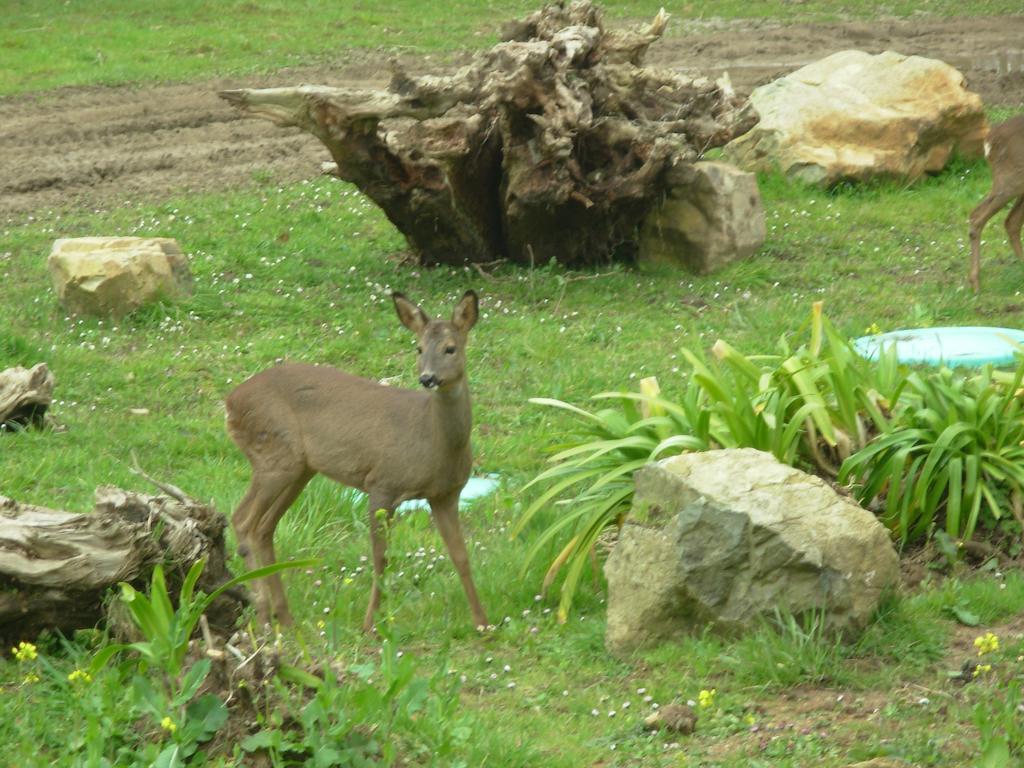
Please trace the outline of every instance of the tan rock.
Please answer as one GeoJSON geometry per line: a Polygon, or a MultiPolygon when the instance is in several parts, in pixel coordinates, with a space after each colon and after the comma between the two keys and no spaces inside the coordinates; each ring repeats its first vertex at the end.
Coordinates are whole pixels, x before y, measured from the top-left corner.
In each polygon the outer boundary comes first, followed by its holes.
{"type": "Polygon", "coordinates": [[[175,240],[168,238],[114,237],[84,237],[55,240],[48,261],[48,268],[59,300],[68,313],[123,316],[156,299],[178,297],[190,293],[192,280],[186,257],[175,240]]]}
{"type": "Polygon", "coordinates": [[[881,177],[909,180],[942,170],[955,150],[968,157],[980,156],[988,128],[980,97],[966,89],[963,74],[941,61],[889,51],[876,55],[850,49],[836,53],[753,91],[749,101],[761,117],[757,127],[726,145],[725,158],[748,170],[781,169],[787,176],[826,186],[845,180],[864,180],[881,177]]]}
{"type": "Polygon", "coordinates": [[[694,164],[693,173],[677,182],[673,182],[669,193],[644,221],[641,227],[639,259],[642,263],[675,265],[698,274],[710,273],[734,261],[746,258],[758,250],[765,240],[766,233],[765,216],[755,176],[726,163],[705,161],[694,164]]]}
{"type": "Polygon", "coordinates": [[[669,704],[660,708],[644,719],[644,730],[664,730],[674,733],[686,735],[692,734],[696,728],[698,718],[696,713],[692,707],[682,704],[669,704]]]}

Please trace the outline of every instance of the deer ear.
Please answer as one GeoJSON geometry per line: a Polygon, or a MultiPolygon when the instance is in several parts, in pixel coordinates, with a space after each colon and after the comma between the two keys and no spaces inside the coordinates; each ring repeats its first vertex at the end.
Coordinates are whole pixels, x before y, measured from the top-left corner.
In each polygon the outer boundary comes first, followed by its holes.
{"type": "Polygon", "coordinates": [[[405,297],[402,293],[394,292],[392,296],[398,316],[402,324],[418,336],[429,322],[429,318],[420,307],[414,304],[405,297]]]}
{"type": "Polygon", "coordinates": [[[477,322],[479,314],[477,293],[469,289],[464,295],[454,310],[452,320],[453,325],[459,330],[466,334],[477,322]]]}

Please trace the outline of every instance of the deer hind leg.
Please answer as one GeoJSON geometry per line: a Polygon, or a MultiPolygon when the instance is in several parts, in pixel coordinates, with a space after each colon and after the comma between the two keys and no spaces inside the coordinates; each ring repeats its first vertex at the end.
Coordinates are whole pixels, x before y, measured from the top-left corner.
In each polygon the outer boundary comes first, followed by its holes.
{"type": "Polygon", "coordinates": [[[469,604],[475,626],[479,628],[488,626],[487,618],[476,591],[471,573],[469,560],[458,515],[458,498],[460,494],[456,493],[446,498],[430,500],[432,515],[436,526],[447,548],[451,559],[458,573],[469,604]]]}
{"type": "Polygon", "coordinates": [[[375,612],[379,609],[383,577],[387,562],[386,553],[390,524],[394,514],[396,504],[392,496],[376,492],[369,495],[368,512],[373,564],[374,571],[370,597],[363,624],[363,632],[373,632],[375,612]]]}
{"type": "MultiPolygon", "coordinates": [[[[232,520],[239,543],[239,549],[249,569],[275,564],[276,558],[273,543],[273,535],[279,520],[295,500],[312,477],[312,473],[303,468],[290,471],[255,471],[249,489],[232,520]]],[[[292,624],[292,619],[282,582],[278,573],[261,579],[257,589],[257,610],[261,620],[268,623],[274,616],[283,625],[292,624]]]]}
{"type": "Polygon", "coordinates": [[[989,219],[1002,209],[1014,196],[993,191],[983,199],[981,203],[970,213],[970,221],[969,234],[971,249],[971,264],[969,278],[975,293],[980,292],[980,244],[982,232],[989,219]]]}
{"type": "Polygon", "coordinates": [[[1022,247],[1021,236],[1022,224],[1024,224],[1024,193],[1017,200],[1007,217],[1005,221],[1005,227],[1011,247],[1018,258],[1024,260],[1024,247],[1022,247]]]}
{"type": "MultiPolygon", "coordinates": [[[[272,473],[268,482],[272,496],[269,503],[263,510],[261,515],[253,520],[252,539],[257,561],[260,567],[274,564],[277,560],[273,550],[273,533],[284,515],[299,497],[303,489],[314,474],[304,469],[296,472],[272,473]]],[[[288,606],[288,598],[285,593],[285,585],[281,582],[281,573],[274,573],[263,579],[263,590],[269,603],[269,614],[275,616],[282,625],[292,625],[292,613],[288,606]]]]}
{"type": "Polygon", "coordinates": [[[253,516],[254,506],[259,503],[259,485],[253,478],[244,496],[231,518],[231,524],[237,540],[238,552],[244,559],[247,570],[252,570],[257,567],[254,558],[250,538],[250,527],[249,523],[253,516]]]}

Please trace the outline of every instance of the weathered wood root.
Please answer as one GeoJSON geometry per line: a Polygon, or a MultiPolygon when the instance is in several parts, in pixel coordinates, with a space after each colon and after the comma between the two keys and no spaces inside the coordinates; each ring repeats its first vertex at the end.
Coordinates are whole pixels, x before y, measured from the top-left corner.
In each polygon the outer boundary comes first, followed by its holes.
{"type": "MultiPolygon", "coordinates": [[[[106,486],[97,489],[94,511],[86,515],[22,504],[0,495],[0,647],[35,637],[44,630],[55,630],[68,634],[77,629],[94,627],[109,619],[109,590],[124,581],[146,590],[154,565],[163,563],[170,591],[175,595],[183,577],[194,562],[205,557],[206,563],[199,587],[208,593],[229,579],[224,544],[225,518],[210,506],[188,499],[163,495],[151,496],[106,486]]],[[[240,593],[217,600],[210,612],[210,623],[226,630],[234,625],[244,606],[240,593]]]]}
{"type": "Polygon", "coordinates": [[[300,128],[318,137],[330,151],[340,178],[353,182],[383,209],[425,264],[482,263],[506,258],[522,263],[557,261],[566,264],[592,264],[635,254],[637,225],[667,188],[666,172],[681,172],[708,148],[719,146],[751,127],[757,116],[742,107],[729,86],[641,65],[646,49],[663,34],[669,17],[661,11],[649,26],[633,31],[605,31],[600,10],[586,0],[553,4],[506,29],[506,41],[478,54],[470,65],[447,77],[412,77],[397,68],[387,90],[317,86],[223,91],[220,95],[249,115],[300,128]]]}
{"type": "Polygon", "coordinates": [[[52,401],[55,379],[45,363],[40,363],[29,369],[17,367],[0,371],[0,432],[21,430],[27,427],[42,427],[46,413],[52,401]]]}

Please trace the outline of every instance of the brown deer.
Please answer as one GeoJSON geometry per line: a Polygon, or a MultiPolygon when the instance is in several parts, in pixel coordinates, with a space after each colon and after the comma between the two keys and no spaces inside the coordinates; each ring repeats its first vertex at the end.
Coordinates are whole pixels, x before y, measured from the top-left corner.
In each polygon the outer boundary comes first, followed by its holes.
{"type": "MultiPolygon", "coordinates": [[[[371,632],[380,600],[381,580],[386,561],[385,526],[399,503],[411,499],[425,499],[463,585],[476,627],[487,626],[487,619],[476,592],[458,516],[458,500],[471,471],[471,407],[465,353],[468,333],[478,319],[478,295],[469,290],[456,306],[451,321],[432,319],[400,293],[392,294],[399,319],[418,339],[418,372],[423,391],[389,387],[329,367],[304,364],[283,364],[254,375],[229,394],[226,401],[228,433],[252,463],[252,481],[232,520],[241,553],[250,569],[275,563],[273,536],[278,522],[316,473],[367,493],[374,576],[363,628],[371,632]]],[[[257,609],[262,620],[290,624],[292,620],[281,579],[274,574],[257,585],[257,609]]]]}
{"type": "Polygon", "coordinates": [[[969,278],[975,294],[980,291],[980,256],[981,234],[988,221],[1010,201],[1016,199],[1005,221],[1005,226],[1011,246],[1018,258],[1024,260],[1024,250],[1021,243],[1021,229],[1024,222],[1024,115],[1018,115],[991,129],[985,143],[985,154],[992,173],[992,190],[970,214],[971,268],[969,278]]]}

